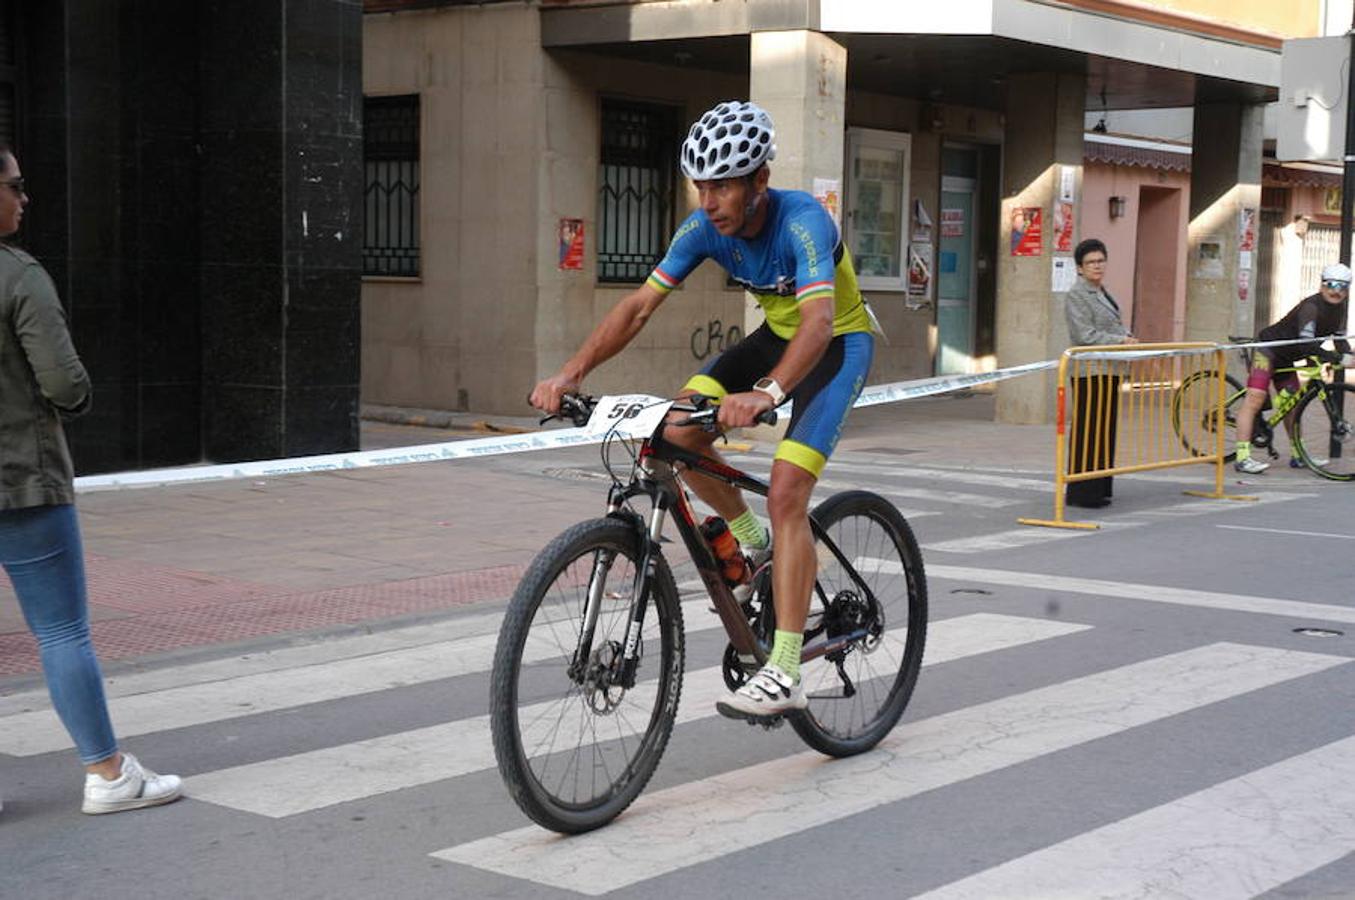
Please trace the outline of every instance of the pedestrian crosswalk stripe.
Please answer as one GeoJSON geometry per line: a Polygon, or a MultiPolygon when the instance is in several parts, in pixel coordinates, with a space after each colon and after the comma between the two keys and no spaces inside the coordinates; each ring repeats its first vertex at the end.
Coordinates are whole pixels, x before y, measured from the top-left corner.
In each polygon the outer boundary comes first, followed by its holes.
{"type": "MultiPolygon", "coordinates": [[[[925,551],[965,553],[989,552],[1096,535],[1095,531],[1024,527],[1016,529],[943,541],[929,542],[922,545],[925,551]]],[[[1241,504],[1226,500],[1195,500],[1173,505],[1152,507],[1135,510],[1127,515],[1108,520],[1100,519],[1103,529],[1121,529],[1139,527],[1149,524],[1151,519],[1174,517],[1184,517],[1257,508],[1257,506],[1299,499],[1309,495],[1270,493],[1257,498],[1257,503],[1241,504]]]]}
{"type": "MultiPolygon", "coordinates": [[[[990,508],[1000,508],[1021,503],[1026,501],[993,495],[891,485],[884,487],[872,483],[868,488],[877,493],[906,498],[940,502],[949,504],[990,508]]],[[[818,490],[837,491],[861,489],[864,484],[840,480],[824,479],[815,484],[818,490]]],[[[768,477],[769,469],[751,466],[744,470],[764,478],[768,477]]],[[[873,467],[866,467],[868,471],[883,473],[887,470],[878,470],[873,467]]],[[[836,463],[830,463],[830,470],[839,468],[836,463]]],[[[1044,482],[1045,490],[1050,489],[1051,483],[1044,482]]],[[[950,473],[942,473],[950,480],[950,473]]]]}
{"type": "Polygon", "coordinates": [[[1355,609],[1344,606],[1143,584],[1128,583],[1049,574],[930,564],[925,568],[930,578],[1027,588],[1039,590],[1085,594],[1231,611],[1283,616],[1304,620],[1355,623],[1355,609]]]}
{"type": "Polygon", "coordinates": [[[641,796],[630,812],[605,829],[563,840],[533,825],[434,852],[436,858],[596,896],[690,865],[694,859],[705,862],[929,791],[1348,662],[1338,657],[1221,642],[1083,677],[900,726],[873,752],[832,763],[816,752],[806,752],[641,796]]]}
{"type": "Polygon", "coordinates": [[[1347,855],[1355,845],[1355,738],[1345,738],[1083,834],[923,894],[925,900],[986,900],[993,897],[1014,898],[1083,897],[1114,898],[1171,897],[1253,898],[1347,855]]]}
{"type": "Polygon", "coordinates": [[[992,474],[967,470],[954,470],[924,467],[914,467],[884,466],[872,464],[830,461],[827,471],[850,471],[882,478],[924,479],[935,482],[959,482],[967,484],[1048,493],[1052,491],[1052,479],[1028,478],[992,474]]]}
{"type": "MultiPolygon", "coordinates": [[[[499,636],[497,632],[353,658],[229,678],[218,681],[111,699],[110,710],[118,732],[123,737],[210,723],[490,670],[499,636]]],[[[51,709],[43,708],[0,718],[0,753],[29,756],[72,747],[70,738],[51,709]]],[[[721,628],[720,619],[708,609],[710,601],[704,597],[682,604],[687,633],[721,628]]],[[[555,647],[539,647],[534,658],[545,658],[555,651],[555,647]]]]}
{"type": "MultiPolygon", "coordinates": [[[[391,791],[464,775],[495,766],[487,715],[192,776],[188,789],[194,799],[275,818],[294,815],[391,791]]],[[[929,632],[926,656],[927,666],[1086,631],[1087,625],[985,613],[980,613],[934,622],[929,632]]],[[[677,719],[682,723],[715,716],[714,702],[726,691],[718,666],[686,674],[677,719]]],[[[532,712],[524,709],[521,721],[531,721],[532,712]]]]}

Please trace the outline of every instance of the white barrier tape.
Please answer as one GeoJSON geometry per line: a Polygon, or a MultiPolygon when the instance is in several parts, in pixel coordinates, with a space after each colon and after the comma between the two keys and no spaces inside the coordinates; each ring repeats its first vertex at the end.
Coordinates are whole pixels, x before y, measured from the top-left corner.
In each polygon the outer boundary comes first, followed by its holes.
{"type": "MultiPolygon", "coordinates": [[[[80,493],[138,487],[150,487],[343,470],[490,456],[599,443],[601,439],[587,436],[581,428],[568,428],[513,435],[445,442],[378,451],[360,451],[283,459],[136,471],[75,478],[75,490],[80,493]]],[[[1046,360],[976,374],[940,376],[866,387],[853,406],[864,407],[940,394],[1056,368],[1059,360],[1046,360]]],[[[1221,345],[1224,349],[1304,343],[1345,338],[1345,334],[1320,338],[1221,345]]],[[[1180,351],[1125,351],[1103,354],[1079,354],[1079,358],[1123,359],[1127,353],[1147,355],[1174,355],[1180,351]]]]}
{"type": "Polygon", "coordinates": [[[1047,360],[996,370],[991,372],[965,375],[949,375],[869,387],[864,389],[854,404],[854,408],[918,398],[952,391],[1003,380],[1057,367],[1058,360],[1047,360]]]}
{"type": "Polygon", "coordinates": [[[1081,360],[1128,360],[1161,357],[1187,356],[1213,353],[1217,350],[1227,351],[1254,348],[1263,348],[1301,344],[1321,343],[1329,340],[1336,341],[1350,339],[1347,334],[1335,334],[1320,337],[1246,342],[1169,350],[1122,350],[1106,352],[1078,352],[1074,358],[1081,360]]]}
{"type": "Polygon", "coordinates": [[[506,454],[597,443],[597,439],[586,437],[578,427],[525,434],[454,441],[377,451],[361,451],[284,459],[139,471],[75,478],[76,492],[253,478],[264,478],[292,474],[344,470],[506,454]]]}
{"type": "MultiPolygon", "coordinates": [[[[587,436],[582,428],[568,428],[543,431],[526,434],[454,441],[377,451],[360,451],[284,459],[137,471],[104,475],[82,476],[75,479],[75,490],[81,493],[124,488],[161,486],[332,471],[479,457],[600,443],[601,438],[587,436]]],[[[1010,378],[1055,367],[1058,361],[1043,361],[975,375],[945,376],[867,387],[854,404],[859,407],[916,398],[1010,378]]]]}

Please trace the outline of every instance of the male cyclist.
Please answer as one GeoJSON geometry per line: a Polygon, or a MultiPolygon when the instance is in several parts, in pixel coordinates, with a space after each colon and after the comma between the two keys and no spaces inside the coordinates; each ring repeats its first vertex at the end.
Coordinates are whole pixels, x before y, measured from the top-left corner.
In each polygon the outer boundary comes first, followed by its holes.
{"type": "MultiPolygon", "coordinates": [[[[719,712],[733,718],[762,719],[807,706],[799,677],[801,643],[817,566],[807,509],[812,490],[837,441],[846,416],[862,388],[873,354],[872,318],[859,291],[851,261],[833,220],[810,193],[769,189],[769,163],[775,155],[773,122],[765,111],[750,102],[727,101],[706,112],[692,126],[681,147],[681,170],[695,185],[701,205],[677,228],[666,254],[644,284],[618,302],[559,373],[538,383],[529,400],[540,410],[556,413],[563,393],[576,391],[588,372],[626,347],[669,294],[705,259],[713,259],[756,298],[766,314],[766,322],[709,363],[688,381],[680,396],[703,394],[720,399],[718,422],[723,429],[751,426],[759,414],[793,399],[794,410],[785,439],[777,446],[771,474],[768,510],[777,546],[773,567],[773,589],[777,628],[768,663],[739,689],[717,702],[719,712]]],[[[767,548],[770,537],[735,487],[690,472],[686,477],[691,489],[722,516],[742,545],[751,552],[767,548]]],[[[713,435],[697,429],[669,427],[666,439],[716,460],[713,435]]]]}
{"type": "MultiPolygon", "coordinates": [[[[1352,364],[1347,341],[1339,340],[1334,342],[1340,353],[1331,354],[1322,350],[1318,341],[1255,349],[1245,398],[1237,414],[1236,471],[1248,474],[1259,474],[1269,468],[1269,463],[1251,456],[1251,441],[1256,417],[1265,403],[1272,378],[1278,391],[1297,392],[1300,386],[1297,375],[1292,372],[1272,375],[1279,369],[1289,367],[1307,356],[1318,355],[1335,364],[1352,364]]],[[[1344,305],[1352,278],[1351,268],[1337,262],[1323,269],[1319,292],[1305,298],[1278,321],[1260,330],[1258,340],[1265,341],[1307,338],[1344,333],[1346,325],[1344,305]]],[[[1303,467],[1293,444],[1292,412],[1283,419],[1291,441],[1291,467],[1303,467]]]]}

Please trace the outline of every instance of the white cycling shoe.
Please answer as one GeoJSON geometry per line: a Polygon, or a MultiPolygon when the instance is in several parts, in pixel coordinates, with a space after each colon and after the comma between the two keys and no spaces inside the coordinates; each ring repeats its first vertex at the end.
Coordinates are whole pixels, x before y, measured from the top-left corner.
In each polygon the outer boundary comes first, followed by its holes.
{"type": "Polygon", "coordinates": [[[808,704],[800,681],[789,676],[776,665],[769,663],[764,666],[736,691],[730,693],[716,702],[717,711],[724,716],[737,719],[756,720],[778,716],[793,711],[805,709],[808,704]]]}
{"type": "Polygon", "coordinates": [[[1265,472],[1269,467],[1269,463],[1259,460],[1253,457],[1236,461],[1234,465],[1236,471],[1246,474],[1259,474],[1265,472]]]}

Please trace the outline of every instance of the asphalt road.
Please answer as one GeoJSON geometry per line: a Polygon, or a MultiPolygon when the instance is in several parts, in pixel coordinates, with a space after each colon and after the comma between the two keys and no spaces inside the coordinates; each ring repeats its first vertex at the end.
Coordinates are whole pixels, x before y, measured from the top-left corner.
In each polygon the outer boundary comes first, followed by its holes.
{"type": "MultiPolygon", "coordinates": [[[[769,733],[719,718],[712,709],[687,711],[650,786],[631,811],[603,831],[564,840],[533,827],[507,797],[487,744],[487,647],[492,647],[502,604],[488,603],[419,624],[298,643],[265,640],[120,679],[112,707],[127,746],[161,769],[184,774],[190,799],[162,809],[99,818],[78,815],[78,779],[64,735],[34,694],[0,695],[0,897],[14,899],[248,897],[252,898],[641,897],[1355,897],[1355,593],[1351,587],[1355,488],[1296,476],[1253,481],[1256,502],[1187,498],[1180,491],[1202,485],[1198,471],[1117,478],[1115,502],[1095,532],[1019,527],[1017,517],[1050,514],[1049,476],[1037,468],[937,464],[880,448],[847,450],[833,461],[825,491],[859,486],[882,492],[904,510],[918,535],[929,571],[932,623],[928,660],[904,720],[876,752],[839,762],[810,752],[787,727],[769,733]]],[[[495,475],[603,501],[594,449],[487,460],[495,475]]],[[[710,627],[689,634],[688,670],[716,665],[724,640],[710,627]]],[[[760,449],[734,461],[765,473],[770,456],[760,449]]]]}

